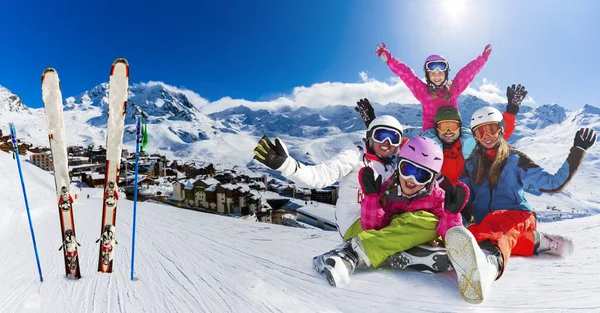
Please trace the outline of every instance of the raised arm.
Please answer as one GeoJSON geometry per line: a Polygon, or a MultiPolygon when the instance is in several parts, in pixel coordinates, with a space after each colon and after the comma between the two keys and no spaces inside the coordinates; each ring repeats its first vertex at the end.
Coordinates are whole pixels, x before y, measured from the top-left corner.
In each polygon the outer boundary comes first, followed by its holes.
{"type": "Polygon", "coordinates": [[[519,175],[524,187],[524,191],[537,195],[544,193],[559,193],[564,189],[576,172],[582,162],[586,150],[594,144],[596,136],[591,128],[583,128],[576,132],[573,148],[571,147],[570,152],[566,160],[558,171],[554,174],[550,174],[537,165],[530,159],[525,154],[521,154],[518,164],[520,169],[519,175]]]}
{"type": "Polygon", "coordinates": [[[262,137],[254,151],[255,159],[261,163],[274,170],[280,171],[282,175],[291,180],[304,187],[315,188],[322,188],[331,185],[340,180],[351,172],[360,162],[361,153],[357,147],[346,148],[329,160],[317,165],[307,166],[297,161],[288,154],[287,146],[277,137],[273,144],[266,135],[262,137]]]}
{"type": "Polygon", "coordinates": [[[457,73],[452,83],[451,89],[451,93],[453,97],[458,97],[468,86],[474,78],[480,71],[483,67],[487,61],[492,49],[491,45],[488,44],[485,48],[483,53],[460,70],[457,73]]]}
{"type": "Polygon", "coordinates": [[[507,87],[507,104],[505,112],[503,112],[503,116],[505,123],[505,129],[503,137],[506,140],[511,137],[515,129],[516,125],[516,116],[519,111],[521,103],[528,93],[522,85],[514,85],[507,87]]]}
{"type": "Polygon", "coordinates": [[[396,75],[405,83],[408,88],[419,101],[423,102],[428,93],[427,86],[419,77],[415,75],[413,70],[405,64],[392,56],[386,47],[383,43],[377,46],[376,51],[376,55],[381,58],[396,75]]]}

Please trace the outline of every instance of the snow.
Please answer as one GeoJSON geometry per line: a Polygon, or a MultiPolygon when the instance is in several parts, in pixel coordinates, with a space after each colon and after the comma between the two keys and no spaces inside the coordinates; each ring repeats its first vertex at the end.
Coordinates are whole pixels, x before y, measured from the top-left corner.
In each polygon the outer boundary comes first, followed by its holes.
{"type": "MultiPolygon", "coordinates": [[[[96,272],[98,245],[94,242],[99,236],[98,222],[101,217],[102,189],[84,188],[73,206],[80,249],[82,279],[74,282],[65,278],[62,254],[57,250],[60,245],[59,224],[55,204],[47,199],[55,199],[52,176],[29,163],[23,163],[24,173],[44,278],[44,283],[39,281],[21,192],[7,193],[2,201],[3,209],[0,213],[0,234],[4,240],[0,261],[0,306],[3,312],[347,312],[429,311],[460,312],[470,311],[501,312],[533,311],[544,312],[580,310],[589,312],[600,310],[600,276],[597,244],[600,240],[600,215],[549,223],[539,223],[539,230],[571,235],[578,246],[570,259],[560,259],[552,256],[512,257],[503,277],[495,283],[486,302],[477,306],[464,303],[458,291],[454,272],[435,274],[382,269],[357,271],[349,284],[336,288],[331,287],[311,266],[312,257],[330,249],[341,241],[337,232],[327,232],[312,228],[294,228],[208,214],[150,203],[138,202],[136,245],[135,281],[130,280],[132,209],[132,201],[119,200],[116,234],[119,243],[115,251],[115,270],[111,275],[96,272]],[[91,199],[87,200],[83,195],[90,193],[91,199]]],[[[17,167],[9,154],[0,153],[0,175],[5,188],[18,182],[17,167]]]]}
{"type": "Polygon", "coordinates": [[[201,181],[204,183],[208,186],[220,184],[221,183],[217,180],[211,177],[210,178],[204,179],[201,181]]]}
{"type": "MultiPolygon", "coordinates": [[[[511,258],[504,276],[495,284],[488,299],[482,305],[474,306],[463,302],[457,289],[454,272],[433,275],[407,271],[371,270],[356,272],[350,284],[334,289],[311,268],[311,257],[329,250],[341,242],[338,233],[311,228],[293,228],[213,215],[151,203],[138,203],[138,228],[136,247],[136,281],[130,281],[132,201],[119,200],[115,273],[103,274],[96,272],[102,201],[102,189],[84,188],[74,206],[83,278],[75,282],[65,279],[59,230],[54,183],[51,175],[27,162],[22,163],[45,281],[39,283],[22,196],[19,188],[17,168],[10,154],[0,153],[0,184],[8,191],[0,202],[0,235],[5,243],[0,246],[0,312],[13,312],[357,312],[418,311],[549,312],[578,310],[600,312],[600,271],[598,264],[600,233],[600,195],[596,191],[600,176],[600,144],[596,143],[586,154],[584,162],[563,193],[554,195],[526,196],[539,217],[539,230],[572,236],[577,248],[570,259],[543,256],[511,258]]],[[[241,106],[206,116],[198,110],[198,99],[187,101],[184,93],[161,83],[132,85],[130,99],[150,115],[148,151],[165,153],[169,159],[200,160],[213,163],[217,169],[237,166],[256,166],[260,172],[277,175],[252,161],[252,151],[262,134],[281,137],[297,160],[312,164],[328,160],[346,146],[359,144],[364,133],[364,125],[351,107],[345,106],[254,111],[241,106]]],[[[526,153],[538,164],[552,173],[558,169],[568,154],[576,130],[585,125],[600,132],[600,110],[588,104],[578,111],[568,111],[558,105],[547,105],[534,108],[523,106],[517,120],[517,128],[509,143],[526,153]]],[[[104,83],[80,95],[66,99],[65,123],[69,126],[68,145],[106,145],[106,91],[108,84],[104,83]]],[[[43,109],[28,109],[11,91],[0,87],[0,123],[16,122],[18,137],[37,145],[48,146],[47,128],[43,109]]],[[[412,136],[420,132],[420,107],[416,105],[375,105],[376,113],[398,116],[405,127],[405,136],[412,136]]],[[[476,109],[490,104],[473,96],[463,96],[459,105],[465,121],[476,109]]],[[[128,109],[124,145],[131,152],[134,148],[133,110],[128,109]]],[[[267,198],[282,198],[274,192],[252,192],[268,209],[267,198]]],[[[302,208],[305,201],[292,198],[291,203],[302,208]]],[[[311,210],[310,206],[298,210],[311,210]]]]}
{"type": "Polygon", "coordinates": [[[336,226],[335,211],[335,206],[328,204],[315,201],[310,201],[308,205],[305,205],[301,208],[297,209],[297,212],[305,213],[306,215],[318,218],[331,224],[336,226]]]}

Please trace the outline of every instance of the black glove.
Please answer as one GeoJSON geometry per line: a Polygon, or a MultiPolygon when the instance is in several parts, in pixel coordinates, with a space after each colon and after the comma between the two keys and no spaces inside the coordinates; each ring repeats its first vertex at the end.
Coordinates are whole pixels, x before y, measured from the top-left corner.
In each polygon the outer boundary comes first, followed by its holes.
{"type": "Polygon", "coordinates": [[[574,146],[582,148],[584,150],[586,150],[593,145],[596,140],[596,133],[595,135],[593,129],[589,128],[581,128],[575,135],[574,142],[574,146]]]}
{"type": "Polygon", "coordinates": [[[516,115],[519,111],[519,109],[523,99],[525,98],[528,92],[526,91],[524,86],[520,85],[515,86],[514,84],[507,88],[507,93],[508,103],[506,107],[506,112],[512,114],[516,115]]]}
{"type": "Polygon", "coordinates": [[[364,195],[369,195],[374,194],[378,195],[381,189],[382,181],[382,176],[378,175],[377,179],[375,179],[375,175],[373,169],[369,167],[364,167],[359,174],[359,182],[361,186],[364,195]]]}
{"type": "Polygon", "coordinates": [[[272,143],[269,138],[265,134],[261,139],[254,150],[254,159],[262,163],[271,169],[276,170],[281,167],[288,157],[287,151],[280,139],[278,138],[275,139],[275,144],[272,143]]]}
{"type": "Polygon", "coordinates": [[[370,124],[375,118],[375,114],[374,110],[372,106],[367,98],[358,101],[356,106],[355,109],[359,114],[366,126],[368,128],[370,124]]]}
{"type": "Polygon", "coordinates": [[[450,194],[445,193],[445,207],[446,211],[456,214],[462,210],[466,200],[467,195],[467,191],[463,185],[457,184],[454,188],[454,193],[450,194]]]}

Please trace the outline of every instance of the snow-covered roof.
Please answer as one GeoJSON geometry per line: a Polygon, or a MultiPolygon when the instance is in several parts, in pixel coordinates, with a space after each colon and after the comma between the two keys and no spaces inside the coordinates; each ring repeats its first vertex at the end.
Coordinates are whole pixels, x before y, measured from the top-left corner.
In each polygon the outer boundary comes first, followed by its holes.
{"type": "Polygon", "coordinates": [[[222,188],[229,190],[235,190],[239,188],[239,185],[235,184],[236,185],[228,183],[226,184],[221,185],[222,188]]]}
{"type": "Polygon", "coordinates": [[[213,164],[209,162],[199,161],[195,161],[195,160],[193,161],[189,161],[185,163],[185,165],[190,166],[192,166],[200,169],[205,168],[213,164]]]}
{"type": "Polygon", "coordinates": [[[335,206],[328,204],[313,201],[313,204],[309,204],[299,208],[296,211],[305,215],[320,219],[334,225],[336,224],[335,213],[335,206]]]}
{"type": "Polygon", "coordinates": [[[104,174],[95,173],[91,174],[92,179],[95,180],[99,179],[103,179],[105,178],[105,174],[104,174]]]}
{"type": "Polygon", "coordinates": [[[217,180],[211,177],[209,178],[203,179],[202,182],[207,185],[209,186],[213,185],[217,185],[221,183],[217,180]]]}
{"type": "Polygon", "coordinates": [[[186,180],[184,184],[185,185],[184,189],[191,190],[192,190],[194,186],[193,185],[193,181],[191,180],[186,180]]]}
{"type": "Polygon", "coordinates": [[[245,192],[247,192],[251,190],[249,186],[247,185],[249,184],[241,183],[236,184],[238,185],[239,189],[245,192]]]}
{"type": "Polygon", "coordinates": [[[88,157],[76,156],[69,156],[68,159],[73,160],[77,160],[86,161],[90,159],[88,157]]]}
{"type": "Polygon", "coordinates": [[[265,188],[265,184],[262,182],[252,182],[248,185],[253,186],[257,186],[259,188],[263,189],[265,188]]]}
{"type": "Polygon", "coordinates": [[[216,191],[216,185],[212,185],[208,187],[205,189],[205,191],[212,192],[216,191]]]}
{"type": "Polygon", "coordinates": [[[261,207],[258,209],[262,212],[266,212],[273,209],[272,208],[266,201],[264,202],[262,202],[261,207]]]}
{"type": "Polygon", "coordinates": [[[184,165],[184,161],[180,159],[178,160],[174,160],[168,165],[171,166],[175,165],[178,166],[182,166],[184,165]]]}
{"type": "Polygon", "coordinates": [[[250,190],[251,197],[253,200],[257,200],[261,198],[261,197],[260,193],[256,190],[250,190]]]}

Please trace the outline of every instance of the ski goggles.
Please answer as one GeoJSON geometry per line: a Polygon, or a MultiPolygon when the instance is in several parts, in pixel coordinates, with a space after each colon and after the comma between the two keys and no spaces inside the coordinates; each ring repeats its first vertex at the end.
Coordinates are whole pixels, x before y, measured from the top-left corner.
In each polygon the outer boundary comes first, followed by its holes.
{"type": "Polygon", "coordinates": [[[440,132],[444,133],[448,131],[453,132],[451,133],[456,133],[460,128],[459,122],[452,120],[442,120],[437,123],[437,130],[440,132]]]}
{"type": "Polygon", "coordinates": [[[449,67],[447,62],[445,61],[430,61],[425,64],[425,67],[427,71],[432,72],[437,70],[442,71],[442,72],[447,70],[448,68],[449,67]]]}
{"type": "Polygon", "coordinates": [[[379,143],[383,143],[387,140],[393,146],[399,146],[402,140],[402,136],[401,133],[394,129],[383,127],[378,127],[373,131],[372,136],[373,141],[379,143]]]}
{"type": "Polygon", "coordinates": [[[472,130],[473,135],[476,140],[483,140],[486,134],[491,137],[493,137],[497,136],[502,129],[501,128],[499,124],[495,122],[489,124],[485,124],[478,126],[472,130]]]}
{"type": "Polygon", "coordinates": [[[420,185],[424,185],[432,181],[434,177],[434,173],[428,169],[420,166],[405,159],[402,159],[398,165],[399,169],[399,173],[402,178],[407,179],[412,178],[414,182],[420,185]]]}

